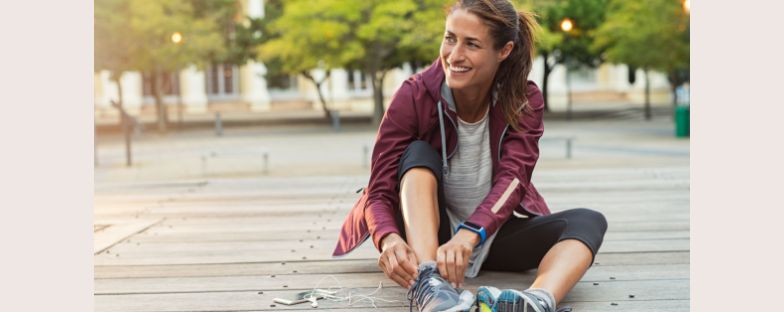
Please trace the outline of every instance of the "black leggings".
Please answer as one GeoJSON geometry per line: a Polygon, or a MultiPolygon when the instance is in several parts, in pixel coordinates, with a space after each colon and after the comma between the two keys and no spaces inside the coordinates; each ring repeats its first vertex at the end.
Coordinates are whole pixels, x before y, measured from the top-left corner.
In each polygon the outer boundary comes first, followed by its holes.
{"type": "MultiPolygon", "coordinates": [[[[570,239],[575,239],[585,244],[591,251],[594,258],[602,243],[604,234],[607,228],[607,221],[601,213],[585,208],[579,208],[562,211],[546,216],[534,216],[527,218],[519,218],[512,216],[500,227],[490,249],[488,256],[483,264],[482,269],[501,271],[513,271],[517,272],[529,270],[537,267],[544,256],[552,246],[563,240],[570,239]]],[[[442,185],[442,162],[439,154],[425,141],[414,141],[407,148],[401,158],[398,173],[398,182],[407,171],[413,168],[421,167],[430,169],[437,179],[438,189],[440,224],[438,234],[439,244],[444,244],[453,236],[445,209],[442,185]]],[[[401,215],[398,213],[398,226],[402,236],[406,237],[401,215]]]]}

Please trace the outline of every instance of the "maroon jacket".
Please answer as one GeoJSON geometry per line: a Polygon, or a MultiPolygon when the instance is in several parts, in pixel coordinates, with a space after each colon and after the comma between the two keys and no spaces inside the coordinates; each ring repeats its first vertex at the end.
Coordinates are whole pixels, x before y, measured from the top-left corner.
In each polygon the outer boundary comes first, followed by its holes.
{"type": "MultiPolygon", "coordinates": [[[[394,95],[380,125],[372,155],[371,176],[367,186],[344,222],[333,256],[341,256],[351,251],[372,235],[375,246],[380,250],[380,240],[389,233],[400,233],[394,216],[400,212],[397,172],[401,155],[413,140],[425,140],[440,153],[442,144],[438,118],[437,103],[441,104],[446,116],[444,122],[448,158],[452,156],[457,147],[457,116],[455,111],[449,108],[446,98],[440,93],[445,77],[440,61],[436,60],[430,67],[406,80],[394,95]]],[[[515,131],[507,125],[500,108],[491,104],[489,125],[493,167],[492,188],[484,200],[467,220],[485,228],[488,237],[494,234],[515,211],[529,215],[546,215],[551,214],[544,200],[530,181],[539,154],[538,141],[543,132],[542,116],[544,107],[542,94],[536,84],[528,81],[527,93],[532,113],[522,114],[518,121],[521,131],[515,131]]]]}

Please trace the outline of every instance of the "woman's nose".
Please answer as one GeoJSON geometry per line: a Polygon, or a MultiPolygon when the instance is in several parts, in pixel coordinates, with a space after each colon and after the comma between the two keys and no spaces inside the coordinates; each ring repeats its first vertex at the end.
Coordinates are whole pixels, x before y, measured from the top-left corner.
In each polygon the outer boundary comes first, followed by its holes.
{"type": "Polygon", "coordinates": [[[447,60],[451,63],[458,62],[464,60],[464,55],[461,48],[459,46],[455,47],[449,51],[449,54],[447,60]]]}

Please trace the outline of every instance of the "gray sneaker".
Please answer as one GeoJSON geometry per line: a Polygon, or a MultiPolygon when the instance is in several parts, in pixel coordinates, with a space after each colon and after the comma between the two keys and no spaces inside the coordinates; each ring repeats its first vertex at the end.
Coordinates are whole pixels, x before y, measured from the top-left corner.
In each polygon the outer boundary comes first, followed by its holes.
{"type": "Polygon", "coordinates": [[[410,303],[410,311],[415,304],[420,312],[446,312],[469,311],[474,302],[474,296],[470,291],[464,290],[461,292],[454,288],[444,279],[440,276],[435,262],[430,261],[421,263],[418,270],[418,276],[413,286],[409,289],[408,296],[410,303]]]}

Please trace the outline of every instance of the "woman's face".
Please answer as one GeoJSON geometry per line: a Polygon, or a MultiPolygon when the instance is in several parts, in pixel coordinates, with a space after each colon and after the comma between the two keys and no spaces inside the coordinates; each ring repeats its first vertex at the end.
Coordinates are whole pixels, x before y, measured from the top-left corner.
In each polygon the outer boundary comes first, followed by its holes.
{"type": "Polygon", "coordinates": [[[447,16],[445,31],[440,50],[440,56],[446,79],[447,85],[454,90],[469,90],[473,88],[481,90],[491,84],[499,65],[511,52],[513,45],[510,41],[500,50],[494,49],[494,41],[490,34],[489,27],[483,23],[480,17],[463,9],[456,9],[447,16]]]}

